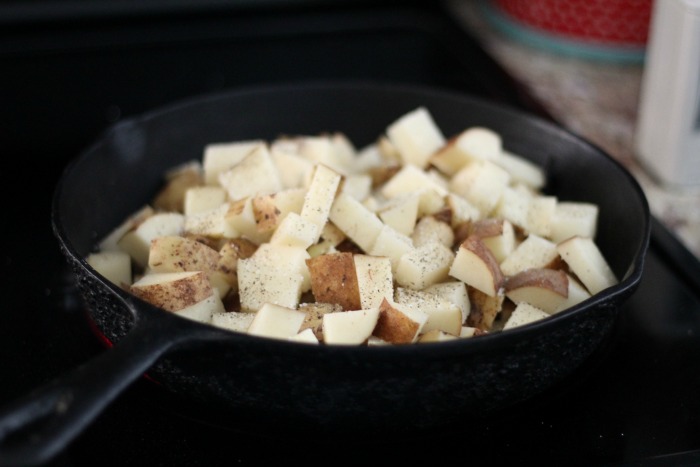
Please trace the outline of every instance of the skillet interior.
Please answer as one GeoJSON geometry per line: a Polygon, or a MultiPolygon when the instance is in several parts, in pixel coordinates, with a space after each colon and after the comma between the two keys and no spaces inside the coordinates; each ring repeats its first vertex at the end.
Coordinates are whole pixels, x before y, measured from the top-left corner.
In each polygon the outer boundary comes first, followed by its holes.
{"type": "Polygon", "coordinates": [[[547,168],[548,191],[564,199],[594,202],[601,208],[597,243],[622,282],[585,303],[542,322],[496,335],[458,342],[387,348],[320,348],[229,333],[216,342],[192,343],[171,353],[152,369],[151,376],[170,390],[240,416],[258,420],[288,419],[297,426],[344,428],[350,423],[371,428],[411,429],[434,426],[512,406],[546,390],[579,367],[609,335],[622,303],[638,285],[649,237],[649,209],[639,186],[617,162],[590,144],[561,129],[527,115],[467,96],[423,88],[362,83],[312,84],[251,88],[187,101],[117,124],[65,170],[54,200],[54,229],[76,276],[91,315],[101,332],[117,343],[132,326],[133,317],[123,303],[126,294],[106,284],[83,260],[99,239],[152,197],[161,184],[164,171],[178,163],[200,158],[206,143],[260,138],[271,139],[282,134],[314,134],[326,131],[342,131],[359,147],[372,142],[395,118],[421,105],[427,107],[447,137],[473,125],[488,126],[501,134],[506,148],[547,168]]]}

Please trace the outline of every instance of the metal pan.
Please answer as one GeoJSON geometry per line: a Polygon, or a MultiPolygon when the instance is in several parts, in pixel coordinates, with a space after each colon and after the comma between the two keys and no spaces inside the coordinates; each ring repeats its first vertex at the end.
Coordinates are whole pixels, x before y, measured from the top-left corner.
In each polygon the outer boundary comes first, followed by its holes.
{"type": "Polygon", "coordinates": [[[608,337],[622,305],[639,285],[650,233],[650,215],[646,199],[633,177],[618,163],[595,146],[558,127],[529,115],[466,95],[440,89],[376,83],[307,83],[249,88],[200,97],[117,123],[67,167],[56,189],[52,213],[53,230],[76,279],[94,325],[115,345],[75,372],[7,407],[0,415],[0,460],[4,463],[36,464],[56,455],[125,388],[145,372],[169,391],[236,416],[250,416],[277,426],[287,422],[295,427],[327,431],[425,430],[480,416],[527,401],[574,373],[608,337]],[[284,134],[311,134],[340,130],[359,146],[373,142],[392,120],[418,106],[427,107],[446,136],[475,125],[488,126],[501,134],[506,148],[543,166],[549,179],[548,192],[564,199],[593,202],[601,207],[597,243],[621,282],[584,302],[545,320],[497,334],[436,344],[382,347],[309,346],[225,331],[175,316],[134,298],[98,275],[84,260],[102,237],[151,198],[161,185],[164,172],[176,164],[201,157],[205,143],[275,137],[284,134]]]}

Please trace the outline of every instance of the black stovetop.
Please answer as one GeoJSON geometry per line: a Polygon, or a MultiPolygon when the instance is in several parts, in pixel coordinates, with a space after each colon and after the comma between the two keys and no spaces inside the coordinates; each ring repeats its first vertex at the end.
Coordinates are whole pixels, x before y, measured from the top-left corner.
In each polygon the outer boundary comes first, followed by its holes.
{"type": "MultiPolygon", "coordinates": [[[[343,78],[424,84],[473,94],[549,118],[548,114],[433,2],[350,2],[277,5],[266,9],[225,7],[214,2],[208,8],[125,10],[111,15],[95,13],[71,19],[69,14],[53,20],[43,16],[3,22],[0,36],[0,138],[2,150],[2,198],[6,213],[3,231],[2,312],[0,316],[0,404],[12,400],[106,350],[90,328],[50,227],[50,201],[54,185],[66,163],[112,122],[182,98],[252,84],[343,78]]],[[[530,463],[560,465],[631,465],[700,464],[700,263],[656,220],[642,285],[626,305],[610,342],[571,378],[536,399],[486,419],[465,421],[463,426],[402,439],[394,437],[340,439],[305,433],[269,436],[165,392],[145,378],[132,385],[50,465],[187,465],[330,464],[443,462],[453,458],[472,464],[530,463]]]]}

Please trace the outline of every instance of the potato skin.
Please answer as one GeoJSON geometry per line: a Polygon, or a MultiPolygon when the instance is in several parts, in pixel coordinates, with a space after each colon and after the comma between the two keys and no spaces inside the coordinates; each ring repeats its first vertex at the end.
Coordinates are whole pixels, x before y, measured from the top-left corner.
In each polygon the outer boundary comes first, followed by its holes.
{"type": "Polygon", "coordinates": [[[339,305],[345,310],[361,310],[361,304],[358,281],[354,263],[353,254],[349,252],[341,252],[317,256],[306,260],[311,279],[311,290],[316,302],[335,303],[339,305]]]}
{"type": "Polygon", "coordinates": [[[408,344],[413,343],[420,326],[420,324],[412,320],[406,315],[392,306],[385,298],[380,305],[380,312],[378,321],[373,333],[373,335],[393,344],[408,344]]]}

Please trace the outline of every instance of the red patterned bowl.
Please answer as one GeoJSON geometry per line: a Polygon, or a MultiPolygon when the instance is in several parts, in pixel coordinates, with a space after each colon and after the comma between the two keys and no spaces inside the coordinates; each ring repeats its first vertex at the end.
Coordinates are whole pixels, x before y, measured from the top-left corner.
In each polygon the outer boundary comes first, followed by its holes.
{"type": "Polygon", "coordinates": [[[653,0],[490,0],[489,10],[491,18],[495,20],[501,28],[529,42],[574,53],[622,58],[623,51],[631,58],[643,52],[647,42],[653,0]]]}

